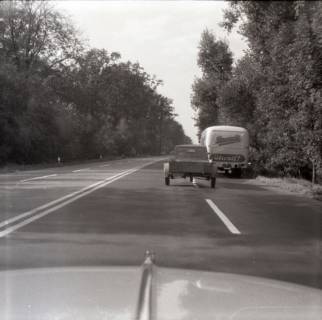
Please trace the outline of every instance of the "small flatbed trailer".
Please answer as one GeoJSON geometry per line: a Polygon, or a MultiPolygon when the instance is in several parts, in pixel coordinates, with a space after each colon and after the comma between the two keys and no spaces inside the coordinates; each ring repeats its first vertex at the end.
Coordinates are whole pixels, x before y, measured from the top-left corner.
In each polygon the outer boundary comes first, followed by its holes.
{"type": "Polygon", "coordinates": [[[204,178],[210,181],[211,188],[215,188],[217,167],[214,163],[208,160],[207,150],[205,146],[197,145],[177,145],[174,150],[172,155],[168,162],[164,163],[165,184],[170,186],[170,179],[173,179],[177,177],[180,177],[184,178],[189,177],[192,183],[194,177],[199,177],[204,178]]]}

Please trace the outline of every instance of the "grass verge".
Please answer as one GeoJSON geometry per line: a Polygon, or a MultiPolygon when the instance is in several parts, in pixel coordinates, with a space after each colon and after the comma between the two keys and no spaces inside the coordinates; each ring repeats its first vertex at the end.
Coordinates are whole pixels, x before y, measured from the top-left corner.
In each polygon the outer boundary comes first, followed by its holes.
{"type": "Polygon", "coordinates": [[[308,181],[303,179],[291,178],[270,178],[262,176],[258,176],[257,178],[253,180],[253,183],[260,184],[264,186],[272,187],[280,189],[280,190],[290,192],[298,195],[302,195],[322,201],[322,185],[317,184],[313,185],[308,181]]]}
{"type": "Polygon", "coordinates": [[[52,168],[68,166],[73,165],[78,165],[94,163],[124,159],[122,157],[118,157],[114,156],[116,157],[108,157],[101,159],[74,160],[63,162],[59,164],[57,162],[53,162],[34,164],[29,164],[23,165],[13,163],[9,163],[3,166],[0,166],[0,174],[3,173],[10,173],[20,171],[34,170],[38,170],[52,168]]]}

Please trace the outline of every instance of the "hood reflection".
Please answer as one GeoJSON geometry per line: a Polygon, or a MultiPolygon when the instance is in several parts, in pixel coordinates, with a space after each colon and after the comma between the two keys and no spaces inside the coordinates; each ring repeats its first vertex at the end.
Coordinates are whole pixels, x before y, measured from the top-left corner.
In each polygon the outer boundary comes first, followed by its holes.
{"type": "Polygon", "coordinates": [[[184,298],[188,295],[188,289],[189,281],[183,280],[178,280],[166,283],[165,283],[157,289],[157,296],[156,298],[158,302],[157,305],[157,313],[162,316],[163,319],[174,319],[181,320],[187,318],[188,314],[187,309],[184,307],[183,302],[184,298]]]}

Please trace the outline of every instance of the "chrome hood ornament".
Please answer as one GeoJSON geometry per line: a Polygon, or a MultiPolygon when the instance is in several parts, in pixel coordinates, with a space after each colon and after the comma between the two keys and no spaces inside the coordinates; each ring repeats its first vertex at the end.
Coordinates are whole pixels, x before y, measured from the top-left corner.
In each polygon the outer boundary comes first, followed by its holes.
{"type": "Polygon", "coordinates": [[[137,308],[135,320],[150,320],[152,317],[152,288],[153,270],[153,266],[155,257],[154,252],[146,251],[145,255],[145,259],[142,268],[142,273],[140,287],[139,291],[137,308]]]}

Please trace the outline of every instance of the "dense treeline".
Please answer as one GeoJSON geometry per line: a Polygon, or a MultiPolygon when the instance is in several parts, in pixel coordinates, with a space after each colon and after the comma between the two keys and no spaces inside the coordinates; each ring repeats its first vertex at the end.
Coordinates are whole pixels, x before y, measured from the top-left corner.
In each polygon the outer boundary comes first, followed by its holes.
{"type": "Polygon", "coordinates": [[[236,125],[248,128],[251,138],[251,156],[256,169],[261,172],[282,175],[289,175],[315,179],[316,174],[320,180],[322,176],[322,2],[316,1],[230,1],[230,7],[225,13],[222,26],[229,31],[239,22],[239,32],[247,39],[249,48],[243,57],[233,66],[232,61],[232,54],[227,44],[221,40],[217,40],[209,30],[204,31],[201,38],[198,63],[203,72],[202,78],[195,81],[193,88],[192,105],[197,113],[197,124],[200,131],[209,125],[222,124],[236,125]]]}
{"type": "Polygon", "coordinates": [[[109,53],[105,50],[88,48],[80,39],[75,29],[68,19],[53,8],[48,1],[6,1],[0,3],[0,163],[14,162],[23,163],[32,163],[52,161],[60,157],[64,160],[96,158],[100,156],[123,155],[128,156],[167,153],[176,144],[190,142],[189,138],[185,136],[181,125],[176,122],[171,100],[159,94],[156,89],[162,82],[147,74],[138,63],[121,62],[119,53],[109,53]]]}

